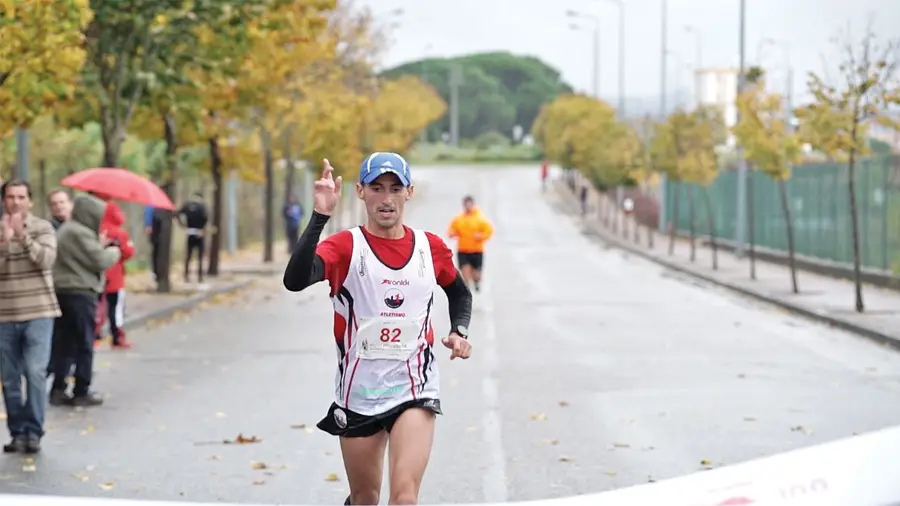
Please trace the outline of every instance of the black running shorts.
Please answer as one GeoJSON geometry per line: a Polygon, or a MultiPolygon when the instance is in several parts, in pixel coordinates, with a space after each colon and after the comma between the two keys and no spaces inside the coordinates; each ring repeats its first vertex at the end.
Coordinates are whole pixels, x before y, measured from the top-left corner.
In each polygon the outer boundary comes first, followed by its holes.
{"type": "Polygon", "coordinates": [[[457,252],[457,258],[458,264],[460,268],[466,265],[470,266],[476,270],[481,270],[483,263],[483,252],[472,252],[474,253],[457,252]]]}
{"type": "Polygon", "coordinates": [[[368,437],[376,434],[383,430],[390,432],[394,424],[401,414],[409,409],[415,408],[428,410],[436,414],[442,414],[440,400],[427,398],[409,401],[399,405],[381,414],[369,416],[359,414],[340,407],[334,403],[330,407],[327,414],[317,425],[319,429],[332,435],[344,437],[368,437]]]}

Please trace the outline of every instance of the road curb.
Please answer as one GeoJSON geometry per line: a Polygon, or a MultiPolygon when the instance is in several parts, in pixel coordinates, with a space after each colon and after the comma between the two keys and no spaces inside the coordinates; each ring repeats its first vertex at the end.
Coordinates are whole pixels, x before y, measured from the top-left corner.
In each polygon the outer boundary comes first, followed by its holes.
{"type": "Polygon", "coordinates": [[[209,300],[218,295],[232,293],[247,287],[254,282],[253,278],[230,283],[196,294],[176,303],[129,317],[126,317],[122,327],[125,330],[130,330],[143,325],[152,320],[168,318],[180,311],[184,311],[195,307],[204,302],[209,300]]]}
{"type": "MultiPolygon", "coordinates": [[[[663,259],[616,237],[601,228],[600,224],[587,222],[576,216],[586,226],[587,230],[608,245],[638,256],[667,268],[693,277],[775,306],[814,321],[827,324],[856,334],[900,351],[900,340],[882,332],[851,322],[814,311],[743,287],[714,277],[663,259]]],[[[557,186],[555,190],[556,194],[564,199],[566,206],[572,208],[575,204],[571,201],[576,197],[568,195],[561,195],[565,189],[557,186]]]]}

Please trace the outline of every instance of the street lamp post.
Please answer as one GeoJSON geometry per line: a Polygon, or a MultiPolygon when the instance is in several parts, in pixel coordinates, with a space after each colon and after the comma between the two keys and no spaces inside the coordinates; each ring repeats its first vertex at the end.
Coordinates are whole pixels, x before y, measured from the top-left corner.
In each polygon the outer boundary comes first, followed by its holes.
{"type": "MultiPolygon", "coordinates": [[[[743,258],[745,249],[747,220],[746,209],[746,194],[748,170],[747,162],[743,156],[743,148],[738,142],[737,146],[738,164],[738,180],[736,210],[737,221],[735,225],[736,231],[736,241],[735,253],[738,258],[743,258]]],[[[741,95],[745,87],[745,38],[746,0],[740,0],[739,31],[739,70],[737,96],[741,95]]],[[[736,122],[740,123],[740,110],[738,108],[736,122]]]]}
{"type": "MultiPolygon", "coordinates": [[[[661,0],[661,35],[660,62],[661,66],[660,71],[660,102],[659,121],[665,121],[667,108],[666,103],[667,84],[666,80],[667,68],[667,20],[668,16],[667,7],[667,0],[661,0]]],[[[659,214],[658,231],[664,234],[667,220],[667,178],[664,172],[660,176],[659,209],[659,214]]]]}
{"type": "Polygon", "coordinates": [[[793,75],[794,71],[792,65],[790,52],[790,48],[786,42],[770,38],[767,38],[760,41],[757,47],[757,65],[762,66],[762,50],[765,45],[779,46],[783,53],[786,69],[786,74],[784,96],[785,118],[787,129],[793,129],[793,115],[792,111],[793,105],[793,75]]]}
{"type": "Polygon", "coordinates": [[[618,29],[618,98],[619,103],[618,107],[620,119],[624,119],[625,115],[625,22],[625,9],[623,0],[603,0],[616,6],[619,10],[618,29]]]}
{"type": "Polygon", "coordinates": [[[703,64],[703,41],[702,32],[697,27],[690,25],[685,26],[685,32],[695,35],[695,48],[696,52],[694,93],[695,97],[695,104],[698,109],[700,108],[702,95],[701,92],[702,84],[700,72],[703,64]]]}
{"type": "MultiPolygon", "coordinates": [[[[599,23],[599,18],[595,16],[577,11],[571,10],[566,11],[567,16],[574,18],[581,18],[590,20],[594,23],[593,34],[593,93],[595,98],[600,99],[599,88],[599,34],[600,30],[599,23]]],[[[583,31],[583,27],[571,23],[570,28],[583,31]]]]}

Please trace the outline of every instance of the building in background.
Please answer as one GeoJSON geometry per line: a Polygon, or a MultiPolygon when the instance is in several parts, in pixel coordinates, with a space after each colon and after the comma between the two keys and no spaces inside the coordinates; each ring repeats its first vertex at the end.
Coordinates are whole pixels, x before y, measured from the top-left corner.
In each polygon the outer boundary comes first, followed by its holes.
{"type": "MultiPolygon", "coordinates": [[[[700,105],[713,106],[719,108],[723,115],[726,125],[730,129],[736,125],[737,117],[737,111],[736,100],[739,69],[735,68],[702,68],[695,71],[695,104],[700,105]]],[[[735,146],[734,136],[728,135],[728,147],[735,146]]]]}

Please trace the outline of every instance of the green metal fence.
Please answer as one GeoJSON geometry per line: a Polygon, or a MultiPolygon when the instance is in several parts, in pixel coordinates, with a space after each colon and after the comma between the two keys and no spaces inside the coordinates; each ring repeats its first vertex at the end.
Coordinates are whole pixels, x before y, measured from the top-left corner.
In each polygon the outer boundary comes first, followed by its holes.
{"type": "MultiPolygon", "coordinates": [[[[851,263],[853,259],[847,171],[846,164],[815,164],[795,168],[787,186],[795,233],[796,253],[838,262],[851,263]]],[[[855,173],[862,265],[878,269],[900,271],[900,157],[880,157],[862,160],[855,173]]],[[[777,183],[761,172],[752,171],[749,182],[755,243],[764,247],[781,250],[787,250],[786,228],[777,183]]],[[[715,220],[715,235],[726,240],[735,240],[737,189],[737,172],[724,172],[708,189],[715,220]]],[[[673,183],[666,188],[667,217],[672,215],[676,191],[680,195],[676,224],[677,230],[688,231],[690,222],[689,195],[693,191],[695,231],[704,235],[708,234],[706,206],[702,188],[693,184],[673,183]]]]}

